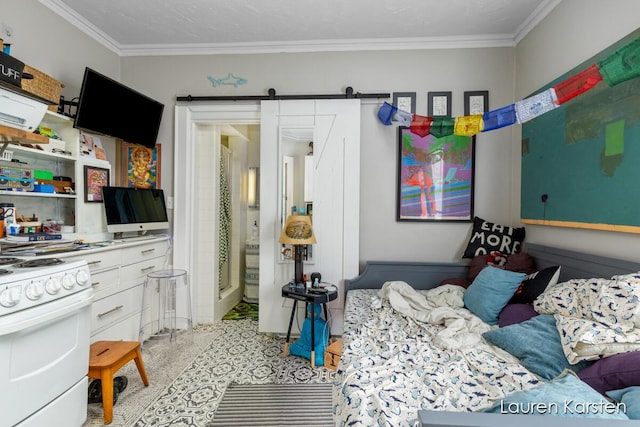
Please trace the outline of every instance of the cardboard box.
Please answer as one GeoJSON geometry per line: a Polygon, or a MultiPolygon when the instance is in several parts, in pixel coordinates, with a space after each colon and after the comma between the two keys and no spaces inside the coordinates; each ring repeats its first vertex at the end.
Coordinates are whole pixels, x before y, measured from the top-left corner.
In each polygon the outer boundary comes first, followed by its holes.
{"type": "Polygon", "coordinates": [[[342,340],[338,339],[331,344],[325,349],[324,362],[324,366],[328,369],[337,370],[338,364],[339,363],[342,351],[342,340]]]}

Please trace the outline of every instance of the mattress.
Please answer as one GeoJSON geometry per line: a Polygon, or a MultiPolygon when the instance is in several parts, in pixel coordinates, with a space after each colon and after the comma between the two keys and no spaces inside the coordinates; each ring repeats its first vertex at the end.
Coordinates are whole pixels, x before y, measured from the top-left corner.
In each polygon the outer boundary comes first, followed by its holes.
{"type": "MultiPolygon", "coordinates": [[[[417,411],[423,409],[475,412],[514,392],[531,388],[541,383],[537,377],[521,365],[516,358],[483,340],[476,328],[469,324],[469,311],[461,307],[449,307],[440,324],[421,321],[392,309],[388,299],[378,296],[379,290],[369,289],[356,289],[347,294],[344,319],[343,350],[334,384],[333,397],[334,420],[337,426],[419,426],[417,411]],[[455,337],[462,331],[465,339],[451,340],[446,338],[455,337]]],[[[434,290],[420,291],[426,295],[434,290]]]]}

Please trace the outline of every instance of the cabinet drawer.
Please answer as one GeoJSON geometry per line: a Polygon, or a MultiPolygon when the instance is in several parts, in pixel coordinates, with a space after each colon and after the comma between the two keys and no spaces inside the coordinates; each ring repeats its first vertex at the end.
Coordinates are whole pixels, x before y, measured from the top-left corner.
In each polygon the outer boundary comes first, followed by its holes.
{"type": "Polygon", "coordinates": [[[140,315],[133,315],[129,317],[119,321],[98,332],[92,332],[91,339],[91,343],[102,340],[108,340],[117,341],[121,340],[130,341],[138,341],[139,337],[140,321],[140,315]]]}
{"type": "Polygon", "coordinates": [[[167,241],[161,241],[159,242],[147,243],[122,249],[120,252],[120,261],[123,266],[158,257],[163,257],[167,254],[168,245],[167,241]]]}
{"type": "Polygon", "coordinates": [[[120,274],[120,285],[121,289],[129,288],[130,287],[140,285],[144,283],[148,274],[153,271],[162,270],[164,263],[164,257],[158,257],[147,260],[134,264],[121,267],[120,274]]]}
{"type": "Polygon", "coordinates": [[[108,270],[103,270],[96,273],[91,273],[91,282],[94,292],[94,301],[99,300],[117,291],[119,282],[119,269],[115,267],[108,270]]]}
{"type": "Polygon", "coordinates": [[[93,333],[111,324],[134,314],[140,312],[142,304],[143,286],[138,286],[112,295],[97,301],[94,301],[92,305],[92,314],[91,329],[93,333]]]}
{"type": "Polygon", "coordinates": [[[70,260],[86,260],[89,268],[91,275],[101,271],[118,267],[120,263],[120,254],[116,251],[106,251],[98,253],[85,253],[79,256],[64,258],[70,260]]]}

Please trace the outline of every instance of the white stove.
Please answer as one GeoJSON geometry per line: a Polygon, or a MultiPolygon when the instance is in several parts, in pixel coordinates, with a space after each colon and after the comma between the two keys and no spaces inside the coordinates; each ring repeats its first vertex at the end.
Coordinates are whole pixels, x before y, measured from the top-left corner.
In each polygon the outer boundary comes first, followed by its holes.
{"type": "Polygon", "coordinates": [[[0,316],[2,316],[66,297],[77,292],[90,288],[90,274],[86,261],[75,261],[67,262],[57,258],[38,258],[26,260],[17,258],[0,257],[0,316]]]}
{"type": "Polygon", "coordinates": [[[86,418],[88,361],[89,357],[92,290],[89,270],[86,261],[66,261],[55,258],[35,258],[29,259],[11,258],[0,256],[0,367],[0,401],[5,409],[0,425],[27,427],[59,425],[82,425],[86,418]]]}

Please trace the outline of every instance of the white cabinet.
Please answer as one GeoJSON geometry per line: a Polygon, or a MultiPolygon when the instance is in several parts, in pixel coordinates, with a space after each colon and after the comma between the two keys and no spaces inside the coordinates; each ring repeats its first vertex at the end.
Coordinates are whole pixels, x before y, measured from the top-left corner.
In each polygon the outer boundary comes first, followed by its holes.
{"type": "Polygon", "coordinates": [[[165,264],[169,248],[169,240],[165,237],[160,237],[156,239],[126,243],[115,243],[103,248],[58,255],[66,260],[85,259],[89,265],[94,296],[92,307],[91,334],[91,342],[102,340],[138,340],[138,334],[142,309],[144,285],[148,273],[163,269],[165,264]]]}
{"type": "Polygon", "coordinates": [[[44,137],[40,135],[28,135],[24,138],[12,138],[6,136],[12,129],[3,127],[0,131],[0,140],[28,143],[33,147],[26,147],[13,143],[7,144],[4,151],[10,152],[12,159],[20,162],[0,162],[0,165],[9,165],[13,167],[51,172],[53,176],[71,178],[75,185],[75,194],[6,190],[0,190],[0,202],[10,202],[14,204],[18,215],[30,218],[35,215],[41,221],[48,219],[62,220],[65,225],[75,225],[76,233],[100,233],[106,230],[102,204],[98,203],[85,203],[84,198],[85,187],[83,181],[85,164],[111,170],[111,165],[106,161],[86,158],[79,156],[80,134],[73,126],[73,119],[47,110],[41,124],[53,130],[60,139],[49,139],[50,143],[38,145],[44,137]]]}

